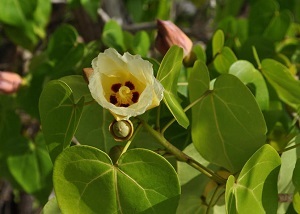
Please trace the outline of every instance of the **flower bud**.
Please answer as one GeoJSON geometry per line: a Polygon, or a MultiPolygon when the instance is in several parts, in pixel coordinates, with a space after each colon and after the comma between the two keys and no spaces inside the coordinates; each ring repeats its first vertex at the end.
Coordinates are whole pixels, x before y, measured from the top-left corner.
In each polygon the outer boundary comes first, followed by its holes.
{"type": "Polygon", "coordinates": [[[158,30],[156,39],[155,44],[156,49],[162,54],[164,55],[168,50],[171,46],[176,45],[182,48],[183,48],[184,54],[184,58],[188,56],[190,53],[192,49],[193,44],[192,42],[186,34],[173,23],[170,21],[157,20],[157,28],[158,30]]]}
{"type": "Polygon", "coordinates": [[[22,82],[22,78],[16,73],[11,72],[7,71],[1,71],[0,74],[0,93],[11,94],[17,92],[22,82]]]}
{"type": "Polygon", "coordinates": [[[133,133],[134,127],[133,129],[133,125],[130,120],[118,120],[120,121],[115,120],[110,124],[109,129],[110,133],[111,133],[116,141],[122,141],[129,140],[131,137],[133,133]]]}

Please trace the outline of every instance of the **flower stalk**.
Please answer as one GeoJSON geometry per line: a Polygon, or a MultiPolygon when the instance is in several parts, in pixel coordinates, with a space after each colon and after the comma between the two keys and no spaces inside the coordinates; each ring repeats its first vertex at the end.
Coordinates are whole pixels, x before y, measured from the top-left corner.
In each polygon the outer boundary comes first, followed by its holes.
{"type": "Polygon", "coordinates": [[[178,161],[185,162],[205,175],[212,179],[217,183],[220,184],[225,184],[227,180],[223,178],[204,166],[203,165],[187,155],[180,150],[174,146],[164,138],[162,134],[156,131],[148,124],[142,120],[141,121],[142,123],[144,128],[158,140],[161,145],[162,145],[177,158],[178,161]]]}

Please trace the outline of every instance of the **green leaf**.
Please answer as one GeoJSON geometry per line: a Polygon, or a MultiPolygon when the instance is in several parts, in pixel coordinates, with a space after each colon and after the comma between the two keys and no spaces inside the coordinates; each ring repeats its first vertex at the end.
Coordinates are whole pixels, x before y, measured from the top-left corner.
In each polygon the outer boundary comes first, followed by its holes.
{"type": "Polygon", "coordinates": [[[123,32],[120,26],[116,21],[112,20],[109,20],[105,25],[103,29],[102,38],[103,43],[108,47],[110,47],[114,48],[119,52],[123,52],[125,48],[124,41],[123,32]]]}
{"type": "Polygon", "coordinates": [[[268,110],[269,108],[269,95],[267,86],[263,77],[259,71],[255,69],[253,65],[249,62],[244,60],[240,60],[231,65],[231,66],[229,70],[229,73],[234,75],[237,76],[245,85],[252,83],[255,87],[255,93],[254,93],[257,102],[260,107],[261,110],[268,110]]]}
{"type": "Polygon", "coordinates": [[[61,153],[70,143],[77,128],[82,111],[84,102],[84,98],[82,98],[76,103],[74,99],[71,88],[63,82],[59,80],[53,80],[47,84],[41,94],[39,102],[39,108],[43,132],[46,140],[47,145],[52,161],[54,161],[59,153],[61,153]]]}
{"type": "MultiPolygon", "coordinates": [[[[205,202],[209,203],[210,198],[209,192],[214,190],[217,186],[217,184],[205,175],[201,173],[197,170],[191,167],[187,164],[183,162],[177,162],[177,171],[181,186],[181,194],[178,208],[176,214],[199,214],[206,213],[207,207],[205,202]],[[201,202],[199,202],[201,196],[201,202]]],[[[208,162],[201,156],[192,143],[186,147],[183,152],[204,166],[216,172],[219,168],[208,162]]],[[[223,201],[223,197],[222,199],[217,201],[219,202],[211,208],[212,213],[224,213],[225,208],[225,204],[223,201]]],[[[223,195],[224,189],[220,188],[223,195]]]]}
{"type": "Polygon", "coordinates": [[[230,67],[233,63],[237,61],[237,58],[233,52],[229,47],[223,47],[221,51],[217,54],[214,60],[214,66],[216,70],[220,73],[228,73],[230,67]]]}
{"type": "Polygon", "coordinates": [[[279,41],[281,41],[285,36],[289,28],[292,21],[291,15],[289,11],[283,11],[281,12],[276,12],[269,24],[264,31],[263,35],[264,37],[269,39],[274,42],[279,41]]]}
{"type": "Polygon", "coordinates": [[[210,80],[209,73],[208,69],[205,63],[201,61],[197,60],[194,64],[193,68],[191,71],[189,79],[189,89],[190,101],[191,103],[198,99],[209,89],[210,80]]]}
{"type": "Polygon", "coordinates": [[[202,46],[198,44],[196,44],[192,47],[194,48],[192,49],[195,54],[197,59],[202,61],[202,62],[206,63],[206,54],[202,46]]]}
{"type": "Polygon", "coordinates": [[[47,51],[49,58],[54,61],[60,61],[69,51],[71,49],[77,44],[77,38],[78,34],[76,30],[73,26],[65,24],[60,26],[59,26],[51,36],[48,44],[47,51]]]}
{"type": "MultiPolygon", "coordinates": [[[[283,152],[281,156],[281,166],[278,178],[278,192],[280,193],[289,194],[293,194],[295,189],[295,188],[292,181],[293,173],[297,159],[300,158],[300,147],[297,147],[297,148],[283,152]]],[[[287,208],[288,210],[289,203],[279,203],[278,209],[277,213],[286,213],[287,208]]],[[[300,139],[300,135],[298,135],[298,136],[291,140],[292,141],[288,144],[289,148],[290,146],[294,146],[300,139]]]]}
{"type": "Polygon", "coordinates": [[[278,201],[277,184],[278,174],[280,166],[280,158],[277,152],[269,145],[264,145],[257,151],[253,155],[247,162],[243,168],[236,181],[232,175],[228,179],[226,187],[226,191],[225,195],[226,201],[226,207],[227,213],[248,213],[250,209],[258,213],[277,213],[277,207],[278,201]]]}
{"type": "Polygon", "coordinates": [[[116,165],[113,165],[111,160],[107,154],[95,148],[88,146],[74,146],[65,150],[57,159],[54,169],[54,187],[58,203],[60,208],[63,213],[160,213],[174,213],[178,203],[180,191],[178,179],[174,168],[161,156],[151,151],[143,149],[137,149],[129,150],[121,156],[116,165]]]}
{"type": "Polygon", "coordinates": [[[42,213],[43,214],[61,214],[61,212],[58,206],[57,202],[56,197],[54,197],[50,199],[43,208],[42,213]]]}
{"type": "MultiPolygon", "coordinates": [[[[187,183],[193,179],[201,173],[197,170],[191,167],[187,164],[183,162],[178,162],[177,165],[177,169],[178,175],[180,182],[181,185],[183,185],[187,183]]],[[[190,143],[183,151],[184,153],[188,155],[196,161],[200,163],[205,167],[209,167],[208,166],[210,163],[203,158],[196,149],[194,145],[195,144],[190,143]]]]}
{"type": "Polygon", "coordinates": [[[251,8],[249,15],[249,35],[254,35],[261,36],[264,32],[268,25],[271,21],[274,15],[279,8],[278,4],[276,1],[272,0],[266,0],[262,1],[256,1],[254,5],[251,8]]]}
{"type": "Polygon", "coordinates": [[[212,40],[212,47],[213,57],[214,57],[219,53],[222,51],[224,44],[224,34],[222,30],[217,30],[214,34],[212,40]]]}
{"type": "Polygon", "coordinates": [[[244,42],[239,50],[238,54],[238,58],[250,61],[253,65],[257,65],[259,68],[259,64],[258,66],[256,60],[254,57],[253,51],[253,47],[254,47],[258,54],[260,60],[267,58],[272,58],[276,55],[275,48],[275,44],[268,39],[260,36],[253,36],[251,37],[250,37],[244,42]]]}
{"type": "Polygon", "coordinates": [[[51,37],[47,48],[47,52],[50,59],[53,65],[52,78],[58,78],[66,75],[70,70],[74,69],[75,65],[80,61],[83,56],[84,52],[84,44],[78,43],[77,40],[78,34],[76,30],[73,26],[65,24],[61,26],[55,31],[51,37]]]}
{"type": "Polygon", "coordinates": [[[148,53],[150,46],[150,39],[147,33],[148,32],[143,31],[139,31],[134,35],[132,43],[132,48],[135,54],[138,54],[144,57],[146,57],[148,53]]]}
{"type": "Polygon", "coordinates": [[[0,22],[5,23],[4,28],[5,32],[8,36],[13,42],[26,48],[32,50],[39,40],[39,38],[45,38],[45,28],[48,22],[51,11],[51,4],[50,0],[32,0],[28,1],[8,0],[4,0],[0,2],[1,13],[0,16],[0,22]]]}
{"type": "Polygon", "coordinates": [[[237,213],[236,202],[236,198],[234,192],[235,194],[235,177],[232,175],[230,175],[227,180],[226,187],[225,197],[226,205],[226,213],[232,214],[236,214],[237,213]]]}
{"type": "Polygon", "coordinates": [[[18,138],[15,138],[6,145],[7,165],[10,171],[14,178],[21,187],[28,193],[34,194],[38,199],[42,201],[46,201],[52,189],[51,179],[52,177],[52,163],[44,141],[43,137],[39,137],[33,142],[29,141],[22,137],[18,138]],[[15,145],[12,148],[11,145],[15,145]]]}
{"type": "Polygon", "coordinates": [[[296,190],[298,191],[295,191],[295,193],[293,197],[293,205],[294,209],[298,214],[300,211],[300,190],[296,190]]]}
{"type": "Polygon", "coordinates": [[[94,22],[96,22],[98,17],[98,13],[97,11],[100,6],[101,2],[100,0],[81,0],[81,3],[85,11],[87,12],[94,22]]]}
{"type": "Polygon", "coordinates": [[[77,140],[78,140],[80,144],[93,146],[102,150],[103,151],[108,153],[111,148],[117,144],[113,138],[113,137],[109,131],[109,125],[114,120],[110,112],[102,108],[99,104],[95,102],[95,103],[85,106],[83,109],[82,115],[75,136],[77,140]]]}
{"type": "Polygon", "coordinates": [[[25,22],[26,18],[23,10],[23,6],[22,1],[14,0],[3,0],[0,2],[0,6],[2,11],[0,14],[0,21],[10,25],[16,26],[20,26],[21,25],[25,22]]]}
{"type": "Polygon", "coordinates": [[[88,87],[88,83],[84,80],[83,76],[79,75],[69,75],[71,76],[66,76],[59,79],[62,83],[63,82],[71,88],[74,98],[75,102],[78,102],[83,96],[85,100],[85,102],[89,102],[93,100],[90,91],[88,87]]]}
{"type": "Polygon", "coordinates": [[[299,192],[300,190],[300,180],[299,182],[300,174],[300,158],[298,158],[296,162],[295,167],[293,173],[292,180],[295,187],[299,192]]]}
{"type": "Polygon", "coordinates": [[[180,100],[177,94],[177,84],[182,64],[183,54],[183,50],[177,46],[172,46],[168,51],[164,57],[158,71],[157,78],[161,83],[164,87],[164,97],[163,99],[166,105],[169,109],[177,121],[182,127],[187,128],[189,125],[189,121],[187,117],[180,104],[180,100]]]}
{"type": "MultiPolygon", "coordinates": [[[[248,88],[236,77],[228,74],[225,74],[216,79],[213,90],[208,90],[203,97],[203,87],[199,84],[199,95],[191,94],[192,101],[202,97],[198,103],[192,107],[192,137],[194,145],[202,156],[209,161],[225,168],[233,173],[239,171],[252,154],[265,143],[266,125],[262,114],[253,96],[248,88]]],[[[195,92],[197,85],[194,85],[195,92]]]]}
{"type": "Polygon", "coordinates": [[[33,14],[34,20],[34,32],[41,38],[45,38],[46,34],[45,29],[49,21],[51,13],[51,1],[49,0],[37,0],[37,5],[33,14]]]}
{"type": "Polygon", "coordinates": [[[298,109],[300,105],[300,82],[293,77],[290,72],[285,66],[278,62],[272,59],[266,59],[262,61],[261,66],[261,71],[268,81],[274,88],[282,101],[283,101],[296,109],[298,109]]]}

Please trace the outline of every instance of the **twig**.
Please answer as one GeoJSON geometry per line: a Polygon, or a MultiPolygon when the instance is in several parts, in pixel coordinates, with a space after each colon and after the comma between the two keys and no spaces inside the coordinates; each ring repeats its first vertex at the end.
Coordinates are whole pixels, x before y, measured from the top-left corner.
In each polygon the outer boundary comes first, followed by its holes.
{"type": "Polygon", "coordinates": [[[162,134],[156,131],[148,124],[142,120],[141,121],[142,123],[144,128],[154,137],[158,140],[158,142],[162,145],[177,158],[178,161],[185,162],[205,175],[212,179],[217,183],[220,184],[225,184],[227,180],[223,178],[218,175],[211,170],[207,168],[189,156],[184,153],[169,142],[164,138],[162,134]]]}

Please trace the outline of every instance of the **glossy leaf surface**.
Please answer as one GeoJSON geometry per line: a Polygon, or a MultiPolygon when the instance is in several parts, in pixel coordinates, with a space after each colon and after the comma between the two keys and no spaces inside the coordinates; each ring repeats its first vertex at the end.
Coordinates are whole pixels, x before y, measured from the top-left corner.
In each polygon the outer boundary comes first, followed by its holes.
{"type": "Polygon", "coordinates": [[[111,160],[107,154],[95,148],[87,146],[74,146],[65,150],[58,158],[54,168],[54,186],[59,206],[62,212],[75,213],[154,213],[174,213],[179,199],[180,190],[177,176],[173,167],[163,158],[157,154],[151,151],[143,149],[137,149],[129,150],[121,156],[116,165],[112,165],[111,160]]]}
{"type": "Polygon", "coordinates": [[[279,156],[276,151],[272,147],[268,145],[264,145],[249,159],[243,168],[236,181],[235,180],[234,176],[231,175],[227,181],[225,197],[226,199],[226,207],[227,213],[246,213],[250,210],[254,210],[258,213],[276,213],[278,200],[277,185],[278,174],[280,166],[281,161],[279,156]]]}
{"type": "Polygon", "coordinates": [[[279,96],[281,100],[293,107],[297,109],[300,105],[300,81],[295,79],[290,72],[285,66],[278,62],[272,59],[266,59],[262,61],[261,69],[263,74],[269,82],[275,89],[279,96]]]}
{"type": "Polygon", "coordinates": [[[259,71],[255,69],[253,65],[250,62],[242,60],[240,60],[231,65],[231,66],[229,70],[229,73],[234,75],[238,77],[243,83],[247,85],[252,83],[255,87],[254,89],[256,100],[262,110],[267,110],[269,107],[269,94],[267,86],[263,77],[259,71]]]}
{"type": "Polygon", "coordinates": [[[47,84],[42,92],[40,99],[39,107],[43,131],[46,141],[47,145],[52,161],[54,161],[59,153],[63,151],[67,147],[68,147],[72,139],[78,125],[81,114],[83,108],[84,98],[82,98],[77,102],[75,102],[74,97],[71,88],[62,81],[58,80],[53,80],[47,84]],[[61,118],[66,118],[62,121],[61,118]]]}
{"type": "MultiPolygon", "coordinates": [[[[253,96],[249,90],[242,82],[232,75],[222,75],[214,82],[214,90],[205,92],[207,93],[192,109],[192,137],[194,145],[202,156],[209,161],[223,167],[232,172],[236,172],[240,170],[243,165],[254,152],[265,143],[266,125],[262,114],[253,96]]],[[[201,85],[195,81],[190,81],[191,91],[195,91],[189,95],[193,101],[203,96],[204,90],[203,85],[207,88],[207,82],[201,85]],[[197,96],[196,91],[200,91],[197,96]]],[[[192,78],[201,80],[207,71],[203,68],[201,73],[194,68],[193,72],[198,72],[198,78],[192,78]]]]}
{"type": "Polygon", "coordinates": [[[168,108],[171,112],[177,121],[182,127],[187,128],[189,124],[189,121],[187,117],[180,104],[180,100],[177,94],[177,84],[180,71],[182,64],[183,54],[183,50],[177,46],[172,46],[168,51],[163,59],[158,71],[157,78],[161,83],[164,87],[164,97],[163,99],[168,108]]]}

